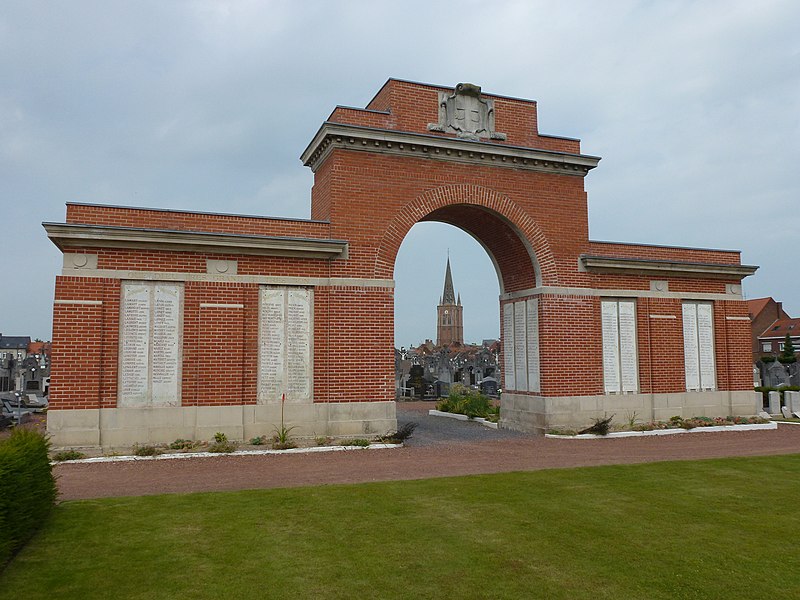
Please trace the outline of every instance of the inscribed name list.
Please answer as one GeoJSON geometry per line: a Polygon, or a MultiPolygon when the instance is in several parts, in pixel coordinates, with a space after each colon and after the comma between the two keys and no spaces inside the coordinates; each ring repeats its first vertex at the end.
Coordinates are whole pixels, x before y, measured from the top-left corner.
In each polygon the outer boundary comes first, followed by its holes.
{"type": "Polygon", "coordinates": [[[514,307],[512,303],[508,303],[503,306],[503,353],[504,375],[504,388],[508,390],[512,390],[516,389],[516,385],[514,363],[514,307]]]}
{"type": "Polygon", "coordinates": [[[284,393],[287,402],[306,402],[311,400],[311,319],[312,294],[311,290],[304,288],[266,286],[261,289],[259,348],[259,388],[258,399],[260,403],[279,402],[284,393]]]}
{"type": "Polygon", "coordinates": [[[128,407],[145,406],[148,401],[148,372],[149,356],[151,295],[149,286],[143,285],[125,284],[122,288],[120,339],[120,369],[118,405],[128,407]]]}

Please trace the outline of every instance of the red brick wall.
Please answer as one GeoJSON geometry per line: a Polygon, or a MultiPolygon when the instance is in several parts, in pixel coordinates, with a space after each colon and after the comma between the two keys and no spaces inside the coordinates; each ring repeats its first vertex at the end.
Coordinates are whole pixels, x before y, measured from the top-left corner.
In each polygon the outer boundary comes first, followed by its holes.
{"type": "Polygon", "coordinates": [[[68,202],[66,223],[172,230],[291,237],[329,238],[329,224],[324,222],[296,219],[289,219],[248,216],[241,216],[180,211],[93,205],[68,202]]]}

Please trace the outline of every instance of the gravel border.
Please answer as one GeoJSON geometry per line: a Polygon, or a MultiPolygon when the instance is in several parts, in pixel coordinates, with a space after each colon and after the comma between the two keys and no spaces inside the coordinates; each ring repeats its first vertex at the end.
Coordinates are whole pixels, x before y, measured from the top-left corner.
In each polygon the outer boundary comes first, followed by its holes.
{"type": "Polygon", "coordinates": [[[401,448],[403,444],[371,444],[367,446],[320,446],[304,448],[293,448],[281,450],[246,450],[230,452],[202,452],[166,453],[153,456],[139,456],[131,455],[94,457],[62,461],[51,461],[50,465],[126,462],[180,459],[203,458],[227,456],[255,456],[289,454],[301,454],[342,451],[401,448]]]}
{"type": "Polygon", "coordinates": [[[611,432],[606,435],[586,434],[569,435],[545,434],[545,438],[562,439],[597,439],[672,435],[697,432],[720,432],[739,431],[768,430],[777,429],[777,422],[772,421],[768,423],[756,424],[745,424],[725,426],[718,426],[696,427],[689,429],[679,428],[645,431],[625,431],[611,432]]]}

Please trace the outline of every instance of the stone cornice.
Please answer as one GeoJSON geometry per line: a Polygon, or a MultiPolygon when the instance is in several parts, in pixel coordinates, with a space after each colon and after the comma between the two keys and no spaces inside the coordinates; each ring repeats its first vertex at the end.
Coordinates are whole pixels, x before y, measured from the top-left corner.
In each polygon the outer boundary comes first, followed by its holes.
{"type": "Polygon", "coordinates": [[[564,175],[583,177],[598,164],[600,157],[536,149],[426,134],[404,132],[329,122],[325,122],[301,156],[302,163],[315,171],[335,148],[407,156],[472,164],[499,166],[564,175]]]}
{"type": "Polygon", "coordinates": [[[60,250],[90,247],[144,249],[268,256],[286,256],[316,259],[348,258],[348,242],[341,240],[248,235],[191,231],[159,230],[125,227],[58,223],[42,223],[49,237],[60,250]]]}
{"type": "Polygon", "coordinates": [[[741,279],[755,273],[758,267],[749,265],[685,262],[679,261],[657,260],[580,255],[580,263],[587,272],[640,275],[663,275],[701,277],[716,279],[741,279]]]}

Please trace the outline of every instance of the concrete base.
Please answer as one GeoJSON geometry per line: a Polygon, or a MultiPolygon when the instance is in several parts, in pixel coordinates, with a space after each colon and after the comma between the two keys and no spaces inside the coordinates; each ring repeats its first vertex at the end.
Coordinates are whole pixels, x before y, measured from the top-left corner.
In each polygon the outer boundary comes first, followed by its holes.
{"type": "Polygon", "coordinates": [[[615,415],[613,423],[627,423],[629,419],[635,418],[636,422],[663,421],[677,415],[686,418],[696,416],[720,417],[731,416],[753,416],[761,410],[761,394],[753,391],[714,391],[710,392],[685,392],[666,394],[616,394],[574,397],[546,397],[509,393],[502,393],[500,427],[520,431],[542,434],[551,428],[582,429],[591,425],[594,419],[615,415]]]}
{"type": "MultiPolygon", "coordinates": [[[[271,437],[280,425],[280,404],[254,405],[146,408],[142,409],[122,408],[106,409],[48,410],[47,428],[54,447],[101,447],[105,449],[126,448],[136,444],[169,443],[177,439],[212,440],[215,433],[223,432],[232,440],[243,441],[260,436],[271,437]]],[[[284,422],[287,427],[294,427],[290,434],[295,437],[370,437],[397,430],[396,403],[388,402],[288,404],[284,408],[284,422]]]]}

